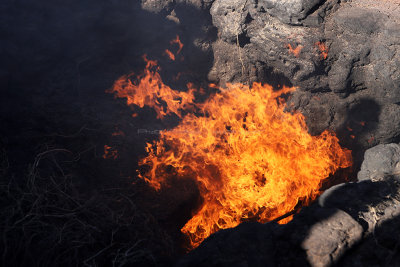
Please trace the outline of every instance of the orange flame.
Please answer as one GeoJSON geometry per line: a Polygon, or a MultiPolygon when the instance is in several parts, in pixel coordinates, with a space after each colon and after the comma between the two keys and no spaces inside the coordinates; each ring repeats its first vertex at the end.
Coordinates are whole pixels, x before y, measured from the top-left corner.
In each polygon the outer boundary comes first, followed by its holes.
{"type": "Polygon", "coordinates": [[[173,61],[175,61],[175,56],[170,50],[166,49],[165,52],[166,55],[173,61]]]}
{"type": "Polygon", "coordinates": [[[146,54],[143,57],[146,63],[146,68],[143,74],[139,76],[139,83],[133,83],[130,78],[133,77],[133,74],[123,76],[116,81],[109,92],[115,92],[118,97],[127,99],[127,104],[130,105],[134,104],[140,107],[148,106],[153,108],[157,113],[157,118],[163,118],[166,116],[174,113],[178,115],[182,109],[187,109],[193,105],[194,95],[194,89],[190,88],[187,92],[180,92],[172,90],[171,88],[163,83],[159,73],[160,67],[157,66],[157,62],[152,60],[147,59],[146,54]],[[166,106],[162,104],[166,102],[166,106]]]}
{"type": "MultiPolygon", "coordinates": [[[[183,45],[181,41],[180,40],[178,35],[176,35],[176,38],[170,41],[170,43],[171,45],[176,44],[178,45],[178,49],[176,53],[176,55],[179,55],[183,48],[183,45]]],[[[172,52],[168,49],[167,49],[164,51],[167,56],[173,61],[175,61],[176,57],[173,52],[172,52]]]]}
{"type": "Polygon", "coordinates": [[[104,151],[103,158],[106,159],[114,159],[114,160],[118,158],[118,151],[114,148],[111,147],[107,145],[104,145],[104,151]]]}
{"type": "Polygon", "coordinates": [[[326,59],[328,56],[328,49],[325,44],[324,42],[316,42],[315,44],[319,50],[321,54],[320,55],[321,59],[326,59]]]}
{"type": "Polygon", "coordinates": [[[302,45],[299,45],[294,49],[291,44],[287,44],[287,48],[289,49],[289,53],[293,54],[295,57],[299,57],[299,55],[303,47],[302,45]]]}
{"type": "Polygon", "coordinates": [[[203,103],[193,103],[193,91],[178,92],[163,84],[155,66],[156,62],[147,60],[147,68],[136,84],[130,82],[129,77],[124,76],[115,83],[112,91],[119,97],[127,97],[127,103],[142,107],[146,105],[155,109],[159,118],[174,113],[182,118],[181,123],[173,129],[161,131],[159,140],[148,144],[146,148],[148,155],[140,161],[140,165],[149,167],[148,171],[139,176],[144,179],[154,188],[159,190],[173,178],[193,179],[198,186],[203,202],[199,209],[181,230],[189,238],[191,248],[197,247],[205,238],[219,230],[236,226],[242,222],[250,219],[265,222],[275,219],[293,210],[298,203],[306,203],[316,198],[320,193],[321,182],[338,169],[348,167],[352,165],[351,151],[341,148],[334,133],[325,130],[320,136],[311,136],[308,132],[304,116],[299,113],[288,113],[284,111],[286,105],[280,95],[292,92],[296,89],[285,87],[276,92],[270,85],[254,83],[251,89],[248,85],[228,84],[226,88],[211,85],[220,90],[203,103]],[[193,112],[184,115],[179,110],[191,108],[196,105],[196,116],[193,112]]]}
{"type": "Polygon", "coordinates": [[[171,46],[173,44],[177,44],[178,46],[178,50],[176,54],[179,55],[183,48],[183,45],[178,35],[176,35],[176,38],[170,41],[171,46]]]}

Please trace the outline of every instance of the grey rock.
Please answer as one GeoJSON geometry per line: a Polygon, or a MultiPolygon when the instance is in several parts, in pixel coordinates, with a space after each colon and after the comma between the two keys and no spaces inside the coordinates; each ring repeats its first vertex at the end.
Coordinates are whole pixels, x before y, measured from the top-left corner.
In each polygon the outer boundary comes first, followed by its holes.
{"type": "Polygon", "coordinates": [[[237,36],[243,34],[245,26],[245,23],[248,12],[246,8],[248,5],[246,0],[218,0],[213,3],[209,13],[213,16],[213,23],[219,30],[220,38],[229,42],[235,42],[237,36]]]}
{"type": "Polygon", "coordinates": [[[400,124],[400,7],[393,1],[374,1],[370,0],[338,1],[334,0],[320,1],[273,1],[217,0],[212,5],[211,12],[213,23],[218,29],[219,40],[213,45],[214,63],[208,76],[211,81],[223,84],[227,82],[239,82],[249,84],[255,81],[269,83],[276,86],[284,84],[299,87],[290,100],[291,109],[301,111],[305,116],[311,134],[318,134],[326,129],[335,130],[343,145],[353,150],[356,158],[363,154],[364,150],[380,143],[397,142],[400,138],[400,132],[397,130],[400,124]],[[325,45],[326,59],[322,54],[317,43],[325,45]],[[289,45],[294,49],[298,48],[298,54],[291,53],[289,45]]]}
{"type": "Polygon", "coordinates": [[[398,216],[390,220],[382,222],[378,224],[374,233],[366,237],[362,243],[344,256],[338,265],[347,267],[362,266],[399,266],[400,258],[399,248],[400,242],[400,228],[397,226],[400,225],[400,217],[398,216]]]}
{"type": "Polygon", "coordinates": [[[347,186],[347,184],[346,183],[342,183],[331,187],[323,192],[323,193],[318,199],[318,204],[322,207],[327,207],[326,203],[329,203],[330,200],[334,195],[335,194],[343,188],[347,186]]]}
{"type": "Polygon", "coordinates": [[[176,5],[190,5],[196,7],[196,8],[205,10],[210,8],[214,0],[142,0],[141,5],[144,10],[154,13],[163,13],[167,14],[171,12],[176,5]]]}
{"type": "Polygon", "coordinates": [[[321,207],[328,208],[338,208],[346,212],[358,221],[364,228],[366,234],[373,233],[378,222],[382,222],[394,218],[400,214],[400,185],[396,176],[387,176],[384,181],[377,181],[365,180],[360,182],[343,184],[333,187],[323,193],[320,197],[318,203],[321,207]]]}
{"type": "Polygon", "coordinates": [[[332,264],[337,260],[350,248],[362,239],[363,229],[350,215],[340,210],[338,210],[327,219],[313,225],[309,231],[309,235],[305,239],[302,244],[302,248],[306,251],[307,257],[311,266],[320,267],[333,265],[332,264]]]}
{"type": "MultiPolygon", "coordinates": [[[[379,65],[383,61],[387,63],[391,66],[392,64],[388,59],[393,56],[388,49],[382,49],[382,47],[386,47],[388,42],[392,42],[393,36],[384,36],[384,32],[388,19],[385,15],[365,7],[346,6],[339,9],[331,19],[327,21],[325,31],[325,36],[333,41],[330,47],[330,54],[337,59],[332,63],[332,67],[328,74],[330,88],[335,92],[343,92],[350,93],[345,90],[358,90],[365,89],[370,87],[367,81],[374,83],[369,77],[374,77],[378,78],[373,66],[379,65]],[[380,38],[373,37],[381,34],[380,38]]],[[[387,73],[383,74],[387,77],[390,76],[390,67],[387,67],[387,73]]]]}
{"type": "Polygon", "coordinates": [[[384,180],[386,176],[400,175],[400,145],[392,143],[393,144],[381,144],[369,149],[365,153],[364,160],[361,166],[361,170],[359,172],[357,176],[359,181],[365,180],[369,180],[376,181],[384,180]]]}
{"type": "Polygon", "coordinates": [[[239,62],[241,67],[238,69],[228,69],[224,66],[219,66],[217,62],[214,67],[218,69],[226,68],[225,75],[218,78],[223,83],[229,81],[235,81],[248,82],[248,76],[251,76],[253,67],[260,73],[265,72],[261,66],[257,66],[257,62],[262,62],[266,66],[273,68],[278,72],[282,72],[285,76],[290,78],[293,82],[314,83],[316,82],[307,78],[312,76],[317,71],[317,67],[321,65],[320,55],[315,46],[322,32],[317,29],[310,29],[299,27],[293,27],[266,13],[257,11],[258,5],[254,4],[250,1],[226,1],[220,0],[214,2],[211,9],[211,13],[214,25],[218,28],[219,36],[221,40],[234,45],[230,51],[216,49],[214,52],[214,57],[221,57],[225,54],[233,53],[233,49],[239,51],[240,55],[235,60],[239,62]],[[290,44],[294,49],[299,46],[300,51],[300,55],[293,55],[288,48],[290,44]],[[305,36],[314,36],[311,38],[305,38],[305,36]],[[240,49],[236,48],[239,44],[240,49]]]}
{"type": "Polygon", "coordinates": [[[142,8],[147,11],[153,12],[154,13],[158,13],[163,12],[161,11],[167,12],[171,11],[173,6],[174,2],[173,0],[142,0],[142,8]]]}
{"type": "Polygon", "coordinates": [[[211,6],[214,1],[215,0],[176,0],[175,2],[178,4],[189,4],[196,7],[196,8],[201,9],[207,9],[211,8],[211,6]]]}
{"type": "Polygon", "coordinates": [[[321,0],[288,0],[284,1],[280,0],[262,0],[258,2],[258,9],[263,10],[272,16],[277,17],[281,21],[285,23],[297,25],[301,24],[301,20],[304,20],[316,6],[321,4],[325,1],[321,0]]]}

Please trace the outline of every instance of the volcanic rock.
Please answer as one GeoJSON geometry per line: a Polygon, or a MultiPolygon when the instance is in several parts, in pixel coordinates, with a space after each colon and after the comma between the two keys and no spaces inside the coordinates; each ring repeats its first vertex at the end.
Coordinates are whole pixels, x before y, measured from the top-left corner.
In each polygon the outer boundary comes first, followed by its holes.
{"type": "Polygon", "coordinates": [[[151,12],[158,13],[162,11],[166,11],[170,10],[174,2],[173,0],[162,0],[164,1],[156,0],[143,0],[142,3],[142,7],[143,9],[151,12]]]}
{"type": "Polygon", "coordinates": [[[221,83],[232,82],[252,83],[256,81],[269,83],[277,87],[286,85],[299,87],[290,100],[291,109],[300,111],[305,115],[311,134],[317,134],[328,128],[337,132],[344,145],[355,151],[356,159],[360,157],[365,149],[380,143],[395,142],[399,140],[400,110],[400,24],[400,7],[397,1],[339,1],[335,0],[319,1],[277,1],[215,0],[210,10],[213,23],[218,29],[219,39],[213,44],[214,64],[207,77],[212,81],[221,83]]]}
{"type": "Polygon", "coordinates": [[[341,210],[337,210],[328,219],[315,223],[311,228],[308,235],[302,243],[302,247],[306,252],[308,260],[312,266],[328,266],[332,264],[334,260],[339,258],[350,248],[356,243],[361,240],[362,234],[362,227],[349,215],[341,210]]]}
{"type": "Polygon", "coordinates": [[[375,181],[379,181],[383,180],[388,176],[394,176],[399,177],[400,171],[400,145],[392,143],[393,144],[382,144],[369,149],[365,153],[364,160],[361,166],[361,170],[358,174],[358,180],[360,181],[369,179],[375,181]]]}
{"type": "Polygon", "coordinates": [[[204,9],[206,10],[210,8],[212,3],[215,0],[142,0],[141,5],[143,9],[154,13],[171,12],[177,4],[178,5],[190,5],[195,7],[199,9],[204,9]]]}
{"type": "Polygon", "coordinates": [[[298,25],[302,23],[301,21],[305,19],[318,5],[320,5],[325,1],[321,0],[294,0],[290,1],[268,0],[264,0],[258,2],[257,8],[261,11],[265,11],[272,16],[276,17],[282,22],[291,24],[298,25]]]}

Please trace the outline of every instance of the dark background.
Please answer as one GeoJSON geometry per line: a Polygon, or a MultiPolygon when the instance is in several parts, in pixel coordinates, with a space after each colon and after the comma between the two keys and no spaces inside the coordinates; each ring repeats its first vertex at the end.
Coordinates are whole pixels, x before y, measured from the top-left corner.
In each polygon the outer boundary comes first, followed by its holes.
{"type": "Polygon", "coordinates": [[[145,144],[158,136],[151,134],[138,134],[138,129],[160,130],[173,126],[176,121],[173,117],[165,121],[158,121],[153,110],[141,109],[139,116],[132,119],[133,108],[126,106],[123,99],[117,99],[105,92],[121,75],[140,72],[144,67],[143,54],[159,61],[166,83],[181,90],[186,81],[206,81],[206,74],[213,61],[211,52],[200,50],[192,44],[194,39],[213,40],[217,31],[203,26],[210,23],[210,15],[188,6],[176,7],[176,12],[180,13],[181,25],[165,18],[165,14],[155,14],[144,11],[137,0],[68,1],[4,0],[0,4],[0,148],[1,154],[0,175],[1,237],[0,253],[3,266],[69,266],[73,265],[106,266],[126,264],[169,265],[173,259],[182,254],[182,237],[179,230],[189,217],[196,193],[192,184],[179,184],[175,191],[153,192],[136,177],[138,159],[143,156],[145,144]],[[184,62],[171,62],[162,52],[167,48],[173,49],[169,43],[178,34],[184,44],[184,62]],[[117,160],[103,159],[104,145],[108,145],[119,151],[117,160]],[[181,81],[175,83],[169,76],[184,71],[181,81]],[[116,131],[122,131],[125,135],[111,136],[116,131]]]}

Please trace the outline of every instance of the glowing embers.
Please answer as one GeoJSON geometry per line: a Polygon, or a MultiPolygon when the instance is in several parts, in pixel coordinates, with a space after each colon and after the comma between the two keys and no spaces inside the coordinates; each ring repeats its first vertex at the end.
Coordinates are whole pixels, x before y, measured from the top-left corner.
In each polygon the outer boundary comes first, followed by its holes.
{"type": "Polygon", "coordinates": [[[248,219],[266,222],[292,211],[299,202],[306,203],[316,198],[320,192],[321,182],[338,169],[349,167],[352,163],[350,151],[340,147],[334,133],[326,131],[319,136],[312,136],[308,134],[303,114],[284,112],[285,104],[281,94],[291,93],[295,89],[284,87],[276,92],[271,86],[254,83],[251,87],[239,84],[227,84],[226,88],[219,88],[215,85],[219,90],[202,103],[194,103],[194,89],[190,86],[186,92],[178,92],[163,84],[155,61],[147,60],[147,69],[132,82],[133,76],[125,76],[117,81],[111,91],[119,97],[127,98],[127,103],[142,107],[146,105],[155,109],[159,118],[172,114],[178,115],[181,119],[180,125],[172,129],[160,132],[159,140],[148,144],[146,148],[148,155],[140,161],[140,165],[147,166],[148,171],[139,175],[153,187],[158,190],[168,185],[171,179],[193,179],[197,184],[203,201],[199,209],[181,230],[189,237],[191,248],[197,247],[204,239],[218,230],[233,227],[248,219]]]}
{"type": "Polygon", "coordinates": [[[114,148],[110,146],[106,145],[104,145],[104,151],[103,158],[106,159],[114,159],[114,160],[118,158],[118,151],[114,148]]]}
{"type": "Polygon", "coordinates": [[[315,45],[319,50],[320,54],[321,61],[323,58],[324,60],[327,59],[328,55],[328,49],[325,44],[324,42],[316,42],[315,45]]]}
{"type": "Polygon", "coordinates": [[[295,48],[293,48],[291,44],[287,44],[287,48],[289,49],[289,53],[294,55],[295,57],[299,57],[301,51],[303,47],[302,45],[299,45],[295,48]]]}

